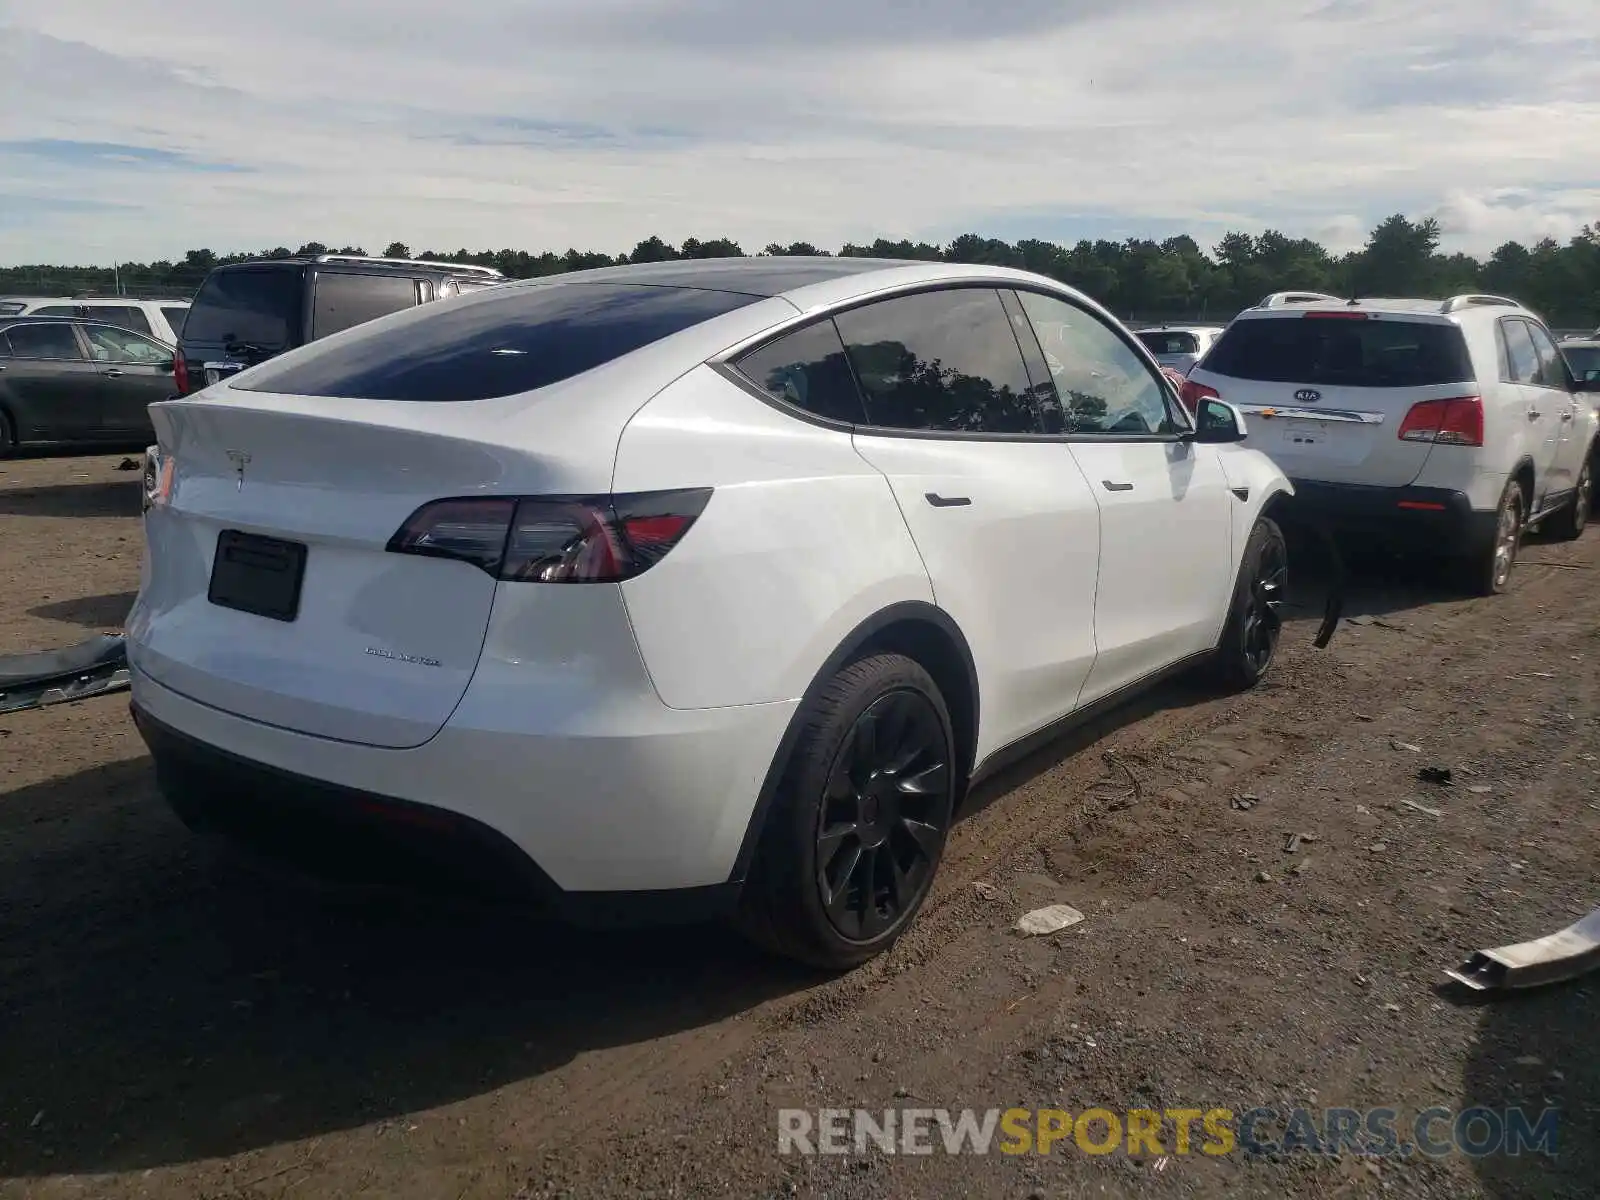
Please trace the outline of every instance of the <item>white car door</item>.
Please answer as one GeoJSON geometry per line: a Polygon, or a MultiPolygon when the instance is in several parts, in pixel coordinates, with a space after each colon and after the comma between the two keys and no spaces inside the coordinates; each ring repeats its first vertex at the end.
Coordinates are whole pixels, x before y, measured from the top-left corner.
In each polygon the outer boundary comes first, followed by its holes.
{"type": "Polygon", "coordinates": [[[1079,701],[1090,704],[1166,667],[1213,648],[1219,639],[1234,584],[1236,550],[1232,543],[1232,507],[1241,501],[1231,492],[1214,447],[1193,443],[1190,425],[1158,373],[1123,335],[1096,315],[1057,297],[1018,291],[1054,385],[1066,448],[1088,481],[1100,509],[1099,579],[1095,607],[1096,660],[1079,701]]]}
{"type": "Polygon", "coordinates": [[[1532,457],[1535,468],[1535,487],[1531,502],[1533,511],[1539,511],[1551,489],[1560,442],[1559,396],[1542,384],[1542,367],[1529,322],[1519,316],[1500,319],[1499,326],[1505,349],[1505,381],[1516,388],[1518,401],[1511,415],[1520,429],[1522,451],[1532,457]]]}
{"type": "Polygon", "coordinates": [[[1538,386],[1545,393],[1541,407],[1550,409],[1557,444],[1552,451],[1546,496],[1547,501],[1574,489],[1588,448],[1588,426],[1578,421],[1578,397],[1572,393],[1572,382],[1566,362],[1546,329],[1534,322],[1527,322],[1539,362],[1538,386]]]}
{"type": "Polygon", "coordinates": [[[953,287],[894,297],[837,314],[835,320],[864,395],[867,423],[854,434],[857,452],[887,477],[927,569],[937,604],[956,621],[968,641],[979,679],[978,761],[1071,712],[1095,659],[1094,604],[1100,518],[1091,488],[1057,439],[1045,438],[1012,322],[999,292],[987,287],[953,287]]]}

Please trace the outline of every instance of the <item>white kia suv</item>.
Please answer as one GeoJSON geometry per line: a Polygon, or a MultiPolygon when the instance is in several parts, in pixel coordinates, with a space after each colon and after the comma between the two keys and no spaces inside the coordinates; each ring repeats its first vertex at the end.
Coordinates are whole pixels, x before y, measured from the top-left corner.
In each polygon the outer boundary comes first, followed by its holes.
{"type": "Polygon", "coordinates": [[[1499,593],[1507,584],[1525,528],[1541,523],[1563,537],[1577,537],[1589,519],[1598,423],[1590,392],[1600,384],[1575,380],[1542,319],[1509,298],[1466,294],[1446,300],[1352,299],[1284,292],[1239,315],[1182,386],[1186,404],[1220,397],[1251,418],[1250,444],[1270,455],[1293,480],[1296,496],[1289,515],[1356,531],[1388,544],[1450,557],[1475,594],[1499,593]]]}
{"type": "Polygon", "coordinates": [[[1276,648],[1287,552],[1272,515],[1291,489],[1269,458],[1242,447],[1243,420],[1225,404],[1206,404],[1193,425],[1146,350],[1098,304],[1043,277],[1000,268],[850,259],[754,258],[630,266],[511,284],[366,323],[152,408],[160,449],[141,590],[127,627],[135,715],[168,800],[187,823],[351,872],[530,889],[579,921],[685,919],[732,911],[766,943],[810,962],[845,967],[885,948],[925,898],[958,802],[972,781],[1161,675],[1206,660],[1237,687],[1260,678],[1276,648]]]}

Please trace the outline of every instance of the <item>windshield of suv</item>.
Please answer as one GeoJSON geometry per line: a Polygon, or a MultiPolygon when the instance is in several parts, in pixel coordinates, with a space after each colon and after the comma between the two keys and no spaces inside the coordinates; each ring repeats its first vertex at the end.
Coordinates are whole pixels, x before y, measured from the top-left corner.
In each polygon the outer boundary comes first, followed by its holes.
{"type": "Polygon", "coordinates": [[[1136,334],[1140,341],[1155,355],[1190,355],[1197,354],[1199,350],[1199,340],[1194,334],[1182,331],[1143,331],[1136,334]]]}
{"type": "Polygon", "coordinates": [[[1581,380],[1600,380],[1600,346],[1563,347],[1564,354],[1576,379],[1581,380]]]}
{"type": "Polygon", "coordinates": [[[1235,321],[1212,349],[1205,362],[1206,371],[1243,380],[1377,388],[1422,386],[1471,381],[1475,377],[1462,333],[1456,324],[1384,319],[1360,319],[1305,316],[1235,321]]]}
{"type": "Polygon", "coordinates": [[[298,268],[263,266],[213,270],[189,308],[182,331],[185,341],[220,343],[238,341],[277,351],[288,345],[300,328],[302,273],[298,268]]]}

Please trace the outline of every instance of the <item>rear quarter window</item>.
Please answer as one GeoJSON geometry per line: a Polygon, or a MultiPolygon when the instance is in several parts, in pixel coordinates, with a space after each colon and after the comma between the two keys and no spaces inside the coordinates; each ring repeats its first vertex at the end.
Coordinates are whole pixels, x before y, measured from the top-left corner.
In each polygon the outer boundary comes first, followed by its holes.
{"type": "Polygon", "coordinates": [[[303,273],[294,267],[249,267],[213,271],[190,306],[182,331],[186,340],[214,343],[246,342],[274,350],[284,349],[300,330],[303,273]]]}
{"type": "Polygon", "coordinates": [[[1237,321],[1221,337],[1204,360],[1206,372],[1250,381],[1356,387],[1412,387],[1472,381],[1474,374],[1463,333],[1455,324],[1383,319],[1358,319],[1304,316],[1237,321]]]}
{"type": "Polygon", "coordinates": [[[753,295],[675,287],[610,284],[545,284],[528,287],[492,289],[445,304],[425,304],[412,314],[354,330],[334,342],[259,368],[240,389],[321,397],[434,402],[489,399],[538,389],[572,378],[675,333],[760,300],[753,295]]]}
{"type": "Polygon", "coordinates": [[[391,313],[415,306],[419,299],[418,281],[414,277],[403,275],[318,271],[313,284],[312,338],[321,338],[391,313]]]}

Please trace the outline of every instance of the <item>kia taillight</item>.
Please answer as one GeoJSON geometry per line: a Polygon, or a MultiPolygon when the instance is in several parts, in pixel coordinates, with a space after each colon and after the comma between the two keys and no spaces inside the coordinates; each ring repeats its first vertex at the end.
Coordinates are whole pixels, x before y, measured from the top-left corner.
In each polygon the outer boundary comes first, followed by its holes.
{"type": "Polygon", "coordinates": [[[1180,398],[1185,408],[1193,415],[1197,412],[1200,401],[1207,399],[1220,399],[1220,394],[1214,389],[1186,378],[1180,386],[1180,398]]]}
{"type": "Polygon", "coordinates": [[[417,510],[387,544],[390,552],[455,559],[477,566],[501,580],[555,583],[599,583],[620,581],[640,575],[676,546],[704,509],[712,490],[704,488],[591,497],[465,498],[434,501],[417,510]]]}
{"type": "Polygon", "coordinates": [[[1419,402],[1411,407],[1401,424],[1398,435],[1403,440],[1458,446],[1482,446],[1484,434],[1484,412],[1481,397],[1469,396],[1419,402]]]}
{"type": "Polygon", "coordinates": [[[190,390],[189,381],[189,375],[186,360],[181,352],[174,357],[173,364],[173,372],[177,394],[181,396],[188,394],[190,390]]]}

